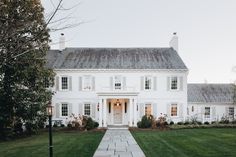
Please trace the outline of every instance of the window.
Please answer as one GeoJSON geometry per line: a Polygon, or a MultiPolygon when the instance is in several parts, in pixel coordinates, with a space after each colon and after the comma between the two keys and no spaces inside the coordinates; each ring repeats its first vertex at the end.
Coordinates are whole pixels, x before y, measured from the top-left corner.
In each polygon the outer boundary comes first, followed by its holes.
{"type": "Polygon", "coordinates": [[[172,104],[171,107],[171,116],[177,116],[177,104],[172,104]]]}
{"type": "Polygon", "coordinates": [[[151,110],[152,112],[151,108],[151,104],[145,104],[145,114],[146,116],[150,116],[151,114],[151,110]]]}
{"type": "Polygon", "coordinates": [[[234,107],[229,107],[229,118],[234,118],[234,107]]]}
{"type": "Polygon", "coordinates": [[[210,107],[205,107],[205,118],[210,118],[210,107]]]}
{"type": "Polygon", "coordinates": [[[111,102],[109,102],[108,106],[109,104],[109,110],[108,110],[110,114],[111,112],[111,102]]]}
{"type": "Polygon", "coordinates": [[[44,82],[43,80],[44,86],[45,88],[49,88],[50,84],[49,86],[49,82],[48,78],[44,78],[44,82]]]}
{"type": "Polygon", "coordinates": [[[115,89],[116,90],[121,90],[122,86],[121,81],[122,77],[120,76],[115,76],[114,80],[115,78],[115,87],[114,85],[115,89]]]}
{"type": "Polygon", "coordinates": [[[127,102],[125,102],[125,113],[127,113],[127,102]]]}
{"type": "Polygon", "coordinates": [[[67,90],[68,88],[68,77],[61,77],[61,89],[63,90],[67,90]]]}
{"type": "Polygon", "coordinates": [[[145,90],[150,90],[151,89],[152,79],[150,76],[146,76],[145,79],[145,90]]]}
{"type": "Polygon", "coordinates": [[[194,106],[192,106],[192,112],[194,112],[194,106]]]}
{"type": "Polygon", "coordinates": [[[88,91],[92,90],[92,77],[90,76],[84,76],[83,81],[83,89],[84,91],[88,91]]]}
{"type": "Polygon", "coordinates": [[[177,90],[178,88],[178,78],[176,77],[171,77],[171,90],[177,90]]]}
{"type": "Polygon", "coordinates": [[[84,104],[84,115],[90,116],[91,112],[91,108],[90,104],[84,104]]]}
{"type": "Polygon", "coordinates": [[[62,104],[61,107],[61,116],[68,116],[68,104],[62,104]]]}

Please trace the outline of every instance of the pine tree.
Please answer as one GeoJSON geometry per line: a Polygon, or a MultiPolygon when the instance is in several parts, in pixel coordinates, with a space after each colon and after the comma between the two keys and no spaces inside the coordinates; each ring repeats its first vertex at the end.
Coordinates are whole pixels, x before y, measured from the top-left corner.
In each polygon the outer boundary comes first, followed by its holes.
{"type": "Polygon", "coordinates": [[[1,137],[6,137],[5,130],[13,130],[14,126],[17,121],[36,123],[40,119],[45,116],[45,108],[47,104],[47,101],[51,99],[52,93],[45,88],[45,80],[51,85],[53,85],[53,78],[54,74],[51,69],[46,68],[46,61],[45,56],[49,49],[49,30],[45,21],[43,11],[44,11],[42,6],[40,0],[1,0],[0,4],[0,59],[0,127],[1,137]]]}

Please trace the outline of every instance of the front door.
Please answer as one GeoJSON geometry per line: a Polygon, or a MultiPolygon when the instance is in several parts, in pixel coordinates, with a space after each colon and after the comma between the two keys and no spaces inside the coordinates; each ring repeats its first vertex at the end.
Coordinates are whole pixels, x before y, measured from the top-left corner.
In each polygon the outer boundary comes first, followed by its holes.
{"type": "Polygon", "coordinates": [[[114,124],[122,124],[122,108],[121,104],[117,105],[115,103],[113,108],[114,110],[113,114],[114,112],[114,124]]]}

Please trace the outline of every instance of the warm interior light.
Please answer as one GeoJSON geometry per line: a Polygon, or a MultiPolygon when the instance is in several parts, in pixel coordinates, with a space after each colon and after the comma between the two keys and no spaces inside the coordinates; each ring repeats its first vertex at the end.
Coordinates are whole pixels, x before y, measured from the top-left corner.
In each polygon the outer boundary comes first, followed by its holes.
{"type": "Polygon", "coordinates": [[[119,106],[120,104],[119,99],[117,99],[116,106],[119,106]]]}
{"type": "Polygon", "coordinates": [[[47,106],[47,110],[45,111],[47,111],[47,115],[50,116],[52,116],[53,112],[52,110],[53,106],[51,105],[51,101],[50,101],[47,106]]]}

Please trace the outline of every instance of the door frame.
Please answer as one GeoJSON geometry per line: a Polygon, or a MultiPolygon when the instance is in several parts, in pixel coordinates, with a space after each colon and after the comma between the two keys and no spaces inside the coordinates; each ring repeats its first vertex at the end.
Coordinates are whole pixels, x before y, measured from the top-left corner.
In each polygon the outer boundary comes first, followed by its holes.
{"type": "Polygon", "coordinates": [[[117,104],[112,104],[112,125],[123,125],[123,116],[124,106],[122,102],[121,105],[121,123],[119,124],[115,124],[115,119],[114,106],[117,104]]]}

